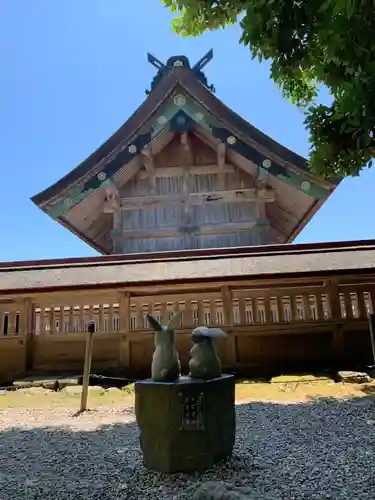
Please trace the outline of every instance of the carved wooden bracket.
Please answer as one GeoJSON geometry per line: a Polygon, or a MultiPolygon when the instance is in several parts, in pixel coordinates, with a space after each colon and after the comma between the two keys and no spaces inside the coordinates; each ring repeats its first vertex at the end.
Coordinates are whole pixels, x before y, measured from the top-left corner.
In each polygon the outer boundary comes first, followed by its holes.
{"type": "Polygon", "coordinates": [[[114,186],[110,186],[105,188],[105,198],[103,208],[103,212],[108,214],[113,213],[115,213],[118,209],[119,211],[120,203],[120,199],[118,191],[116,187],[114,186]]]}
{"type": "Polygon", "coordinates": [[[142,150],[142,163],[145,169],[150,180],[151,188],[151,194],[155,194],[156,192],[156,184],[155,167],[154,156],[150,148],[145,148],[147,149],[142,150]]]}

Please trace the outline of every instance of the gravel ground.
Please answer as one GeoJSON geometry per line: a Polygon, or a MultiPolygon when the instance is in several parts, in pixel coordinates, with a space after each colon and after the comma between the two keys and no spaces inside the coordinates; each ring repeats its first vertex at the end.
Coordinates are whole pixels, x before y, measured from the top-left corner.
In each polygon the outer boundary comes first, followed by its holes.
{"type": "Polygon", "coordinates": [[[23,410],[11,409],[0,412],[0,500],[23,500],[48,499],[52,500],[133,499],[189,499],[199,483],[204,481],[221,480],[248,487],[250,499],[275,500],[320,499],[375,499],[374,455],[375,443],[375,399],[367,397],[361,399],[342,401],[333,400],[321,402],[290,404],[254,403],[237,406],[237,438],[233,460],[224,465],[220,465],[202,475],[164,475],[144,470],[142,464],[133,410],[113,410],[105,408],[76,417],[68,410],[23,410]]]}

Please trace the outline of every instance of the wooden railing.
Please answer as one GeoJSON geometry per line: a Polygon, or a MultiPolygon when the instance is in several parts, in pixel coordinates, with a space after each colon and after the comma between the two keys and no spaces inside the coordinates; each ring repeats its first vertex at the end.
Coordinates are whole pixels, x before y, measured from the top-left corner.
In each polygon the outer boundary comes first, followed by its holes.
{"type": "MultiPolygon", "coordinates": [[[[345,321],[366,319],[368,314],[373,312],[373,303],[371,291],[375,284],[358,286],[340,285],[330,289],[324,286],[289,287],[272,290],[266,289],[231,289],[229,298],[220,291],[194,294],[177,294],[131,297],[129,310],[121,310],[119,297],[110,300],[97,296],[90,299],[80,299],[77,304],[72,293],[69,297],[72,304],[63,299],[53,303],[40,301],[34,305],[34,334],[39,335],[67,334],[87,331],[88,322],[94,321],[99,332],[117,332],[121,330],[142,330],[149,329],[146,313],[150,313],[162,323],[167,323],[176,312],[182,311],[181,329],[201,325],[224,325],[253,326],[272,323],[276,324],[331,321],[345,321]],[[120,329],[120,323],[126,326],[120,329]]],[[[3,312],[2,335],[18,334],[19,312],[14,310],[10,312],[3,312]]]]}
{"type": "Polygon", "coordinates": [[[233,283],[216,286],[212,284],[196,286],[197,292],[193,292],[185,287],[157,290],[154,294],[123,289],[99,291],[78,291],[29,294],[0,302],[0,380],[14,362],[18,363],[15,373],[32,369],[59,366],[68,366],[75,370],[81,367],[83,357],[85,336],[89,322],[95,321],[97,328],[93,362],[94,366],[120,365],[131,371],[139,365],[149,366],[153,348],[151,332],[145,313],[150,313],[165,325],[177,311],[182,311],[180,327],[177,331],[177,341],[185,363],[191,345],[190,332],[197,325],[222,326],[229,335],[223,354],[226,364],[247,363],[255,356],[264,361],[277,350],[279,357],[290,355],[303,357],[320,342],[316,357],[332,349],[339,356],[356,349],[362,357],[361,343],[368,342],[367,316],[374,311],[375,278],[367,282],[328,280],[297,282],[285,281],[272,284],[265,281],[252,286],[233,283]],[[285,341],[273,340],[292,333],[295,340],[285,337],[285,341]]]}

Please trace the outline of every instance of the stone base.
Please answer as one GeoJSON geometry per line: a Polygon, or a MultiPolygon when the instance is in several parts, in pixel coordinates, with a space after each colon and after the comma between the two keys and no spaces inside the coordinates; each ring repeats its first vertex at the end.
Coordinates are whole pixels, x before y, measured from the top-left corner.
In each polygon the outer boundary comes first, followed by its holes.
{"type": "Polygon", "coordinates": [[[348,371],[339,371],[337,375],[338,375],[339,382],[340,381],[345,383],[360,384],[364,383],[368,383],[372,381],[372,378],[368,374],[364,372],[348,371]]]}
{"type": "Polygon", "coordinates": [[[140,439],[145,467],[161,472],[184,472],[196,470],[202,470],[212,467],[216,462],[231,457],[235,438],[235,381],[233,375],[223,375],[211,380],[193,379],[189,377],[182,377],[176,382],[168,383],[149,380],[140,381],[135,383],[135,409],[137,422],[140,430],[140,439]]]}

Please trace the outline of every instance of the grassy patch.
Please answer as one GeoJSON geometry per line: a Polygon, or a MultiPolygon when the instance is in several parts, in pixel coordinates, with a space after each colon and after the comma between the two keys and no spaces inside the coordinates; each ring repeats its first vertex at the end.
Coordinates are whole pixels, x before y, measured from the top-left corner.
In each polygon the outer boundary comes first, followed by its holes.
{"type": "Polygon", "coordinates": [[[271,382],[259,382],[254,383],[250,380],[243,380],[238,382],[236,386],[236,399],[238,402],[243,401],[270,401],[291,402],[306,401],[310,399],[321,397],[341,399],[355,397],[362,397],[375,393],[375,383],[365,384],[351,384],[335,383],[332,379],[325,377],[315,377],[310,375],[294,376],[289,375],[272,378],[271,382]]]}
{"type": "MultiPolygon", "coordinates": [[[[276,377],[277,381],[266,382],[261,380],[244,379],[236,382],[236,402],[258,401],[281,402],[291,402],[306,401],[310,399],[321,397],[340,399],[354,397],[362,397],[375,394],[375,383],[365,384],[350,384],[336,383],[332,380],[324,377],[302,376],[285,376],[276,377]]],[[[13,408],[31,408],[36,409],[49,408],[64,408],[79,409],[81,390],[81,386],[73,386],[57,392],[39,387],[9,392],[0,395],[0,409],[13,408]]],[[[104,389],[100,387],[90,387],[88,399],[89,408],[104,407],[120,408],[134,404],[134,385],[129,385],[121,389],[104,389]]]]}
{"type": "MultiPolygon", "coordinates": [[[[31,408],[36,409],[49,407],[54,408],[70,408],[78,410],[80,402],[81,392],[81,386],[76,386],[73,392],[63,390],[56,392],[41,388],[22,389],[17,391],[8,392],[5,394],[0,395],[0,408],[14,407],[23,408],[31,408]]],[[[89,390],[88,403],[91,408],[100,406],[111,407],[122,407],[134,404],[134,390],[129,386],[122,390],[118,389],[100,390],[96,388],[89,390]]]]}

